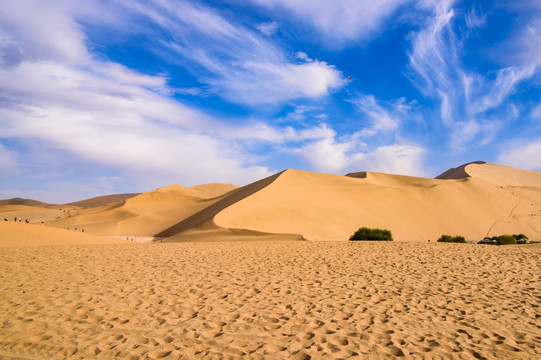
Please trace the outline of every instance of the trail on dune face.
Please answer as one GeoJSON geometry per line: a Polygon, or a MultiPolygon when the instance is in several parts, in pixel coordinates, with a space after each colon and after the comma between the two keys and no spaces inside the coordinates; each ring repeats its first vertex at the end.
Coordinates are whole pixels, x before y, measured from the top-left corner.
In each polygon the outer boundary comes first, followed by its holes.
{"type": "Polygon", "coordinates": [[[496,221],[491,225],[486,234],[485,237],[488,237],[494,227],[498,224],[508,219],[513,217],[513,214],[516,209],[521,203],[519,200],[515,205],[510,211],[510,212],[508,216],[502,219],[496,221]]]}
{"type": "Polygon", "coordinates": [[[219,212],[266,187],[276,180],[283,172],[281,172],[253,183],[231,191],[222,196],[222,198],[216,202],[193,215],[166,229],[153,236],[157,237],[169,237],[201,225],[206,222],[213,219],[219,212]]]}
{"type": "Polygon", "coordinates": [[[489,183],[493,184],[500,190],[512,196],[515,200],[507,215],[495,220],[488,229],[485,236],[496,235],[513,232],[525,232],[526,228],[530,227],[535,215],[536,209],[536,202],[538,205],[539,191],[541,187],[541,177],[539,172],[516,169],[505,166],[493,164],[468,164],[465,170],[469,176],[481,178],[489,183]],[[510,224],[514,223],[514,226],[510,225],[506,225],[506,223],[510,224]]]}

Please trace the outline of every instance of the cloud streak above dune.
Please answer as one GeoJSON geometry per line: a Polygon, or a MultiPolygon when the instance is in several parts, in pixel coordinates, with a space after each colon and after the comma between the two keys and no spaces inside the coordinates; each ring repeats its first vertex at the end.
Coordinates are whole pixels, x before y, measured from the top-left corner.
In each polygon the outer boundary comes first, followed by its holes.
{"type": "Polygon", "coordinates": [[[46,2],[23,0],[4,5],[0,17],[0,164],[4,170],[0,198],[38,194],[44,200],[51,200],[61,188],[67,201],[109,192],[136,192],[175,183],[189,185],[210,182],[245,184],[286,168],[338,173],[366,170],[430,176],[469,160],[501,161],[537,170],[540,165],[518,159],[541,139],[539,120],[539,51],[541,6],[527,0],[508,6],[483,2],[473,5],[459,1],[404,0],[316,2],[269,2],[264,0],[219,2],[95,0],[80,4],[59,0],[46,2]]]}

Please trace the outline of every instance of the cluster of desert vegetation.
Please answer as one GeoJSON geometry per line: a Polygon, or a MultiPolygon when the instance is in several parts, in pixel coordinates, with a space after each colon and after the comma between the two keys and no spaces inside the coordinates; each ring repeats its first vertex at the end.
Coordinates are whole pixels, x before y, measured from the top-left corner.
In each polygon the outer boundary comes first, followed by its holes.
{"type": "Polygon", "coordinates": [[[444,234],[436,241],[438,242],[457,243],[466,243],[466,241],[464,237],[462,236],[453,236],[444,234]]]}
{"type": "Polygon", "coordinates": [[[361,240],[382,241],[391,241],[393,240],[391,231],[386,229],[378,229],[380,228],[373,229],[365,227],[360,227],[348,240],[357,241],[361,240]]]}

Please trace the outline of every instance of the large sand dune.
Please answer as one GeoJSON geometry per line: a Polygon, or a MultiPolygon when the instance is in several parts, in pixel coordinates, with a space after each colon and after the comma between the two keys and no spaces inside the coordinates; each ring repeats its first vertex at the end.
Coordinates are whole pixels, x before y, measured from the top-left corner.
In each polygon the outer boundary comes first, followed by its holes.
{"type": "Polygon", "coordinates": [[[46,221],[46,225],[63,228],[78,228],[97,235],[170,238],[164,241],[181,241],[239,239],[298,239],[344,241],[360,226],[385,228],[391,230],[396,241],[420,241],[435,240],[442,234],[461,235],[470,240],[507,233],[523,233],[535,240],[541,239],[541,173],[480,162],[475,162],[451,169],[434,179],[366,172],[356,173],[343,176],[314,173],[289,169],[240,188],[233,185],[209,184],[189,188],[173,185],[100,206],[85,208],[73,205],[51,207],[40,203],[34,206],[28,200],[18,205],[8,204],[0,205],[0,216],[4,215],[10,220],[14,217],[32,218],[35,222],[46,221]]]}
{"type": "Polygon", "coordinates": [[[215,217],[215,223],[223,227],[241,228],[268,232],[298,233],[311,240],[346,240],[357,228],[364,226],[390,229],[397,241],[424,241],[438,238],[441,234],[462,235],[469,239],[480,239],[488,235],[522,232],[534,239],[541,238],[541,174],[501,166],[472,164],[466,167],[466,171],[471,171],[470,177],[456,180],[440,180],[372,173],[368,173],[361,178],[319,174],[293,170],[287,170],[268,186],[221,211],[215,217]]]}
{"type": "Polygon", "coordinates": [[[144,236],[151,237],[189,216],[209,206],[215,201],[212,197],[235,188],[235,186],[220,184],[210,184],[190,188],[174,185],[137,195],[124,200],[86,209],[76,209],[75,214],[46,224],[52,226],[65,228],[72,227],[84,228],[88,232],[101,235],[118,236],[144,236]]]}

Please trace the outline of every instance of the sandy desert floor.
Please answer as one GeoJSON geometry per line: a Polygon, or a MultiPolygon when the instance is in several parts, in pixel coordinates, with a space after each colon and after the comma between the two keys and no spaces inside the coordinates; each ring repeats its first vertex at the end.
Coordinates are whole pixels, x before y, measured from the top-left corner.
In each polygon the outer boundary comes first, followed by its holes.
{"type": "Polygon", "coordinates": [[[528,359],[541,358],[541,245],[497,247],[475,245],[419,243],[277,242],[253,242],[145,244],[128,242],[124,244],[40,246],[26,247],[9,246],[0,248],[0,358],[43,359],[112,359],[218,359],[222,358],[289,359],[387,358],[391,357],[477,359],[489,358],[528,359]]]}

